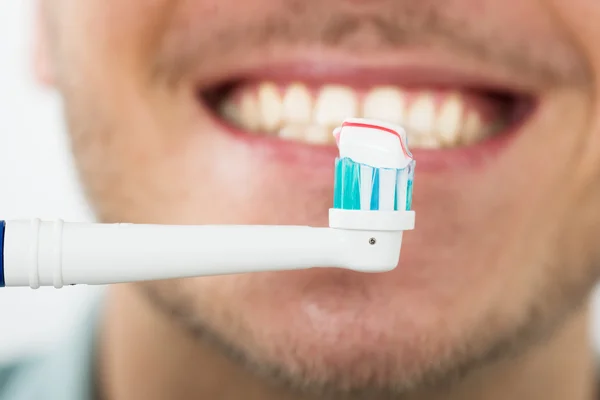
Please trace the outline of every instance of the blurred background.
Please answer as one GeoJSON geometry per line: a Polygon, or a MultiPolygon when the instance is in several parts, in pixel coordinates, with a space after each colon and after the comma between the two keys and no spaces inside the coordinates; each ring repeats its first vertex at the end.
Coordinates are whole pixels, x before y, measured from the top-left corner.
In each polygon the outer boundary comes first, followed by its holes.
{"type": "MultiPolygon", "coordinates": [[[[37,217],[50,219],[59,218],[76,221],[91,220],[91,215],[79,190],[73,168],[61,118],[60,102],[53,91],[36,86],[31,68],[30,55],[33,26],[32,10],[35,2],[31,0],[0,0],[0,219],[8,219],[37,217]]],[[[101,292],[102,288],[80,286],[59,289],[45,288],[34,290],[23,288],[7,288],[0,290],[0,359],[15,357],[26,353],[39,351],[53,344],[77,324],[101,292]]]]}
{"type": "MultiPolygon", "coordinates": [[[[38,217],[51,219],[60,218],[72,221],[88,221],[93,219],[80,192],[74,172],[61,116],[60,102],[56,94],[35,84],[31,65],[32,34],[34,30],[32,15],[34,0],[0,0],[0,219],[6,219],[38,217]]],[[[88,310],[104,288],[76,287],[59,289],[45,288],[36,291],[28,289],[0,289],[0,359],[14,357],[25,353],[36,352],[52,345],[70,330],[88,310]]],[[[592,327],[596,345],[600,345],[600,290],[595,297],[594,305],[596,310],[592,327]]]]}

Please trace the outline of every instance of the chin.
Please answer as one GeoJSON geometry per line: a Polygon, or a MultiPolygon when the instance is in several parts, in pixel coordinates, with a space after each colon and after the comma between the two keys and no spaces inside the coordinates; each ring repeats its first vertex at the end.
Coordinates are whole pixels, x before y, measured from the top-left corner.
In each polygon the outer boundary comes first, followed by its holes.
{"type": "Polygon", "coordinates": [[[424,274],[411,274],[411,262],[423,261],[407,252],[405,272],[401,268],[388,273],[368,274],[332,269],[267,273],[204,278],[182,281],[178,284],[159,282],[153,289],[169,307],[181,311],[175,314],[190,316],[182,323],[201,338],[211,337],[221,351],[271,381],[298,390],[339,393],[346,392],[398,392],[425,385],[440,385],[474,368],[495,360],[490,355],[500,348],[507,350],[518,348],[525,334],[540,323],[530,319],[528,297],[517,292],[509,300],[494,278],[477,282],[458,279],[453,282],[424,274]]]}

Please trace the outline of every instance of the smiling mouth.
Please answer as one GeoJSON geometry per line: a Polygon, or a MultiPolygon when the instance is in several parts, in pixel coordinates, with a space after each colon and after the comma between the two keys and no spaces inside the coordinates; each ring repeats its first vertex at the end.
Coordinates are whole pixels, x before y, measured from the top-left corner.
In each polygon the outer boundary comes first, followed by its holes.
{"type": "Polygon", "coordinates": [[[219,123],[230,131],[252,138],[268,138],[293,144],[307,144],[313,147],[336,147],[332,131],[347,118],[355,117],[377,119],[406,127],[409,146],[418,153],[422,150],[437,153],[441,150],[479,148],[487,143],[492,144],[510,136],[531,116],[536,101],[533,96],[505,89],[488,88],[483,85],[467,85],[459,79],[455,81],[436,78],[393,83],[394,74],[373,73],[365,79],[365,74],[336,81],[318,76],[276,76],[233,79],[213,86],[199,93],[201,100],[219,123]]]}

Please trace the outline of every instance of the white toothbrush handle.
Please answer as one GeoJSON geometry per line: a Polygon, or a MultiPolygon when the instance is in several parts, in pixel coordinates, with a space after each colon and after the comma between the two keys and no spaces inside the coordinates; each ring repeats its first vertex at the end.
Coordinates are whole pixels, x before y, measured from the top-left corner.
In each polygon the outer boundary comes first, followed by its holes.
{"type": "Polygon", "coordinates": [[[7,221],[4,228],[2,271],[5,286],[28,286],[32,288],[43,286],[60,287],[71,284],[89,284],[94,285],[152,280],[279,270],[304,269],[314,267],[339,267],[373,272],[393,269],[398,261],[403,231],[373,231],[295,226],[236,226],[232,225],[190,226],[127,224],[68,223],[60,221],[48,222],[35,219],[24,221],[7,221]]]}

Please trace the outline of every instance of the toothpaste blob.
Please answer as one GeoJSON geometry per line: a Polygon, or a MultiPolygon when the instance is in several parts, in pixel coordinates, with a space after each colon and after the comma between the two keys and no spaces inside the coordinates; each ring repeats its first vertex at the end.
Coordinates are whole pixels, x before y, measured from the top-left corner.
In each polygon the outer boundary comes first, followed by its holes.
{"type": "Polygon", "coordinates": [[[415,161],[407,146],[406,133],[401,127],[379,121],[364,119],[349,119],[333,131],[339,150],[339,156],[335,162],[334,208],[352,210],[371,210],[402,211],[411,209],[415,161]]]}

